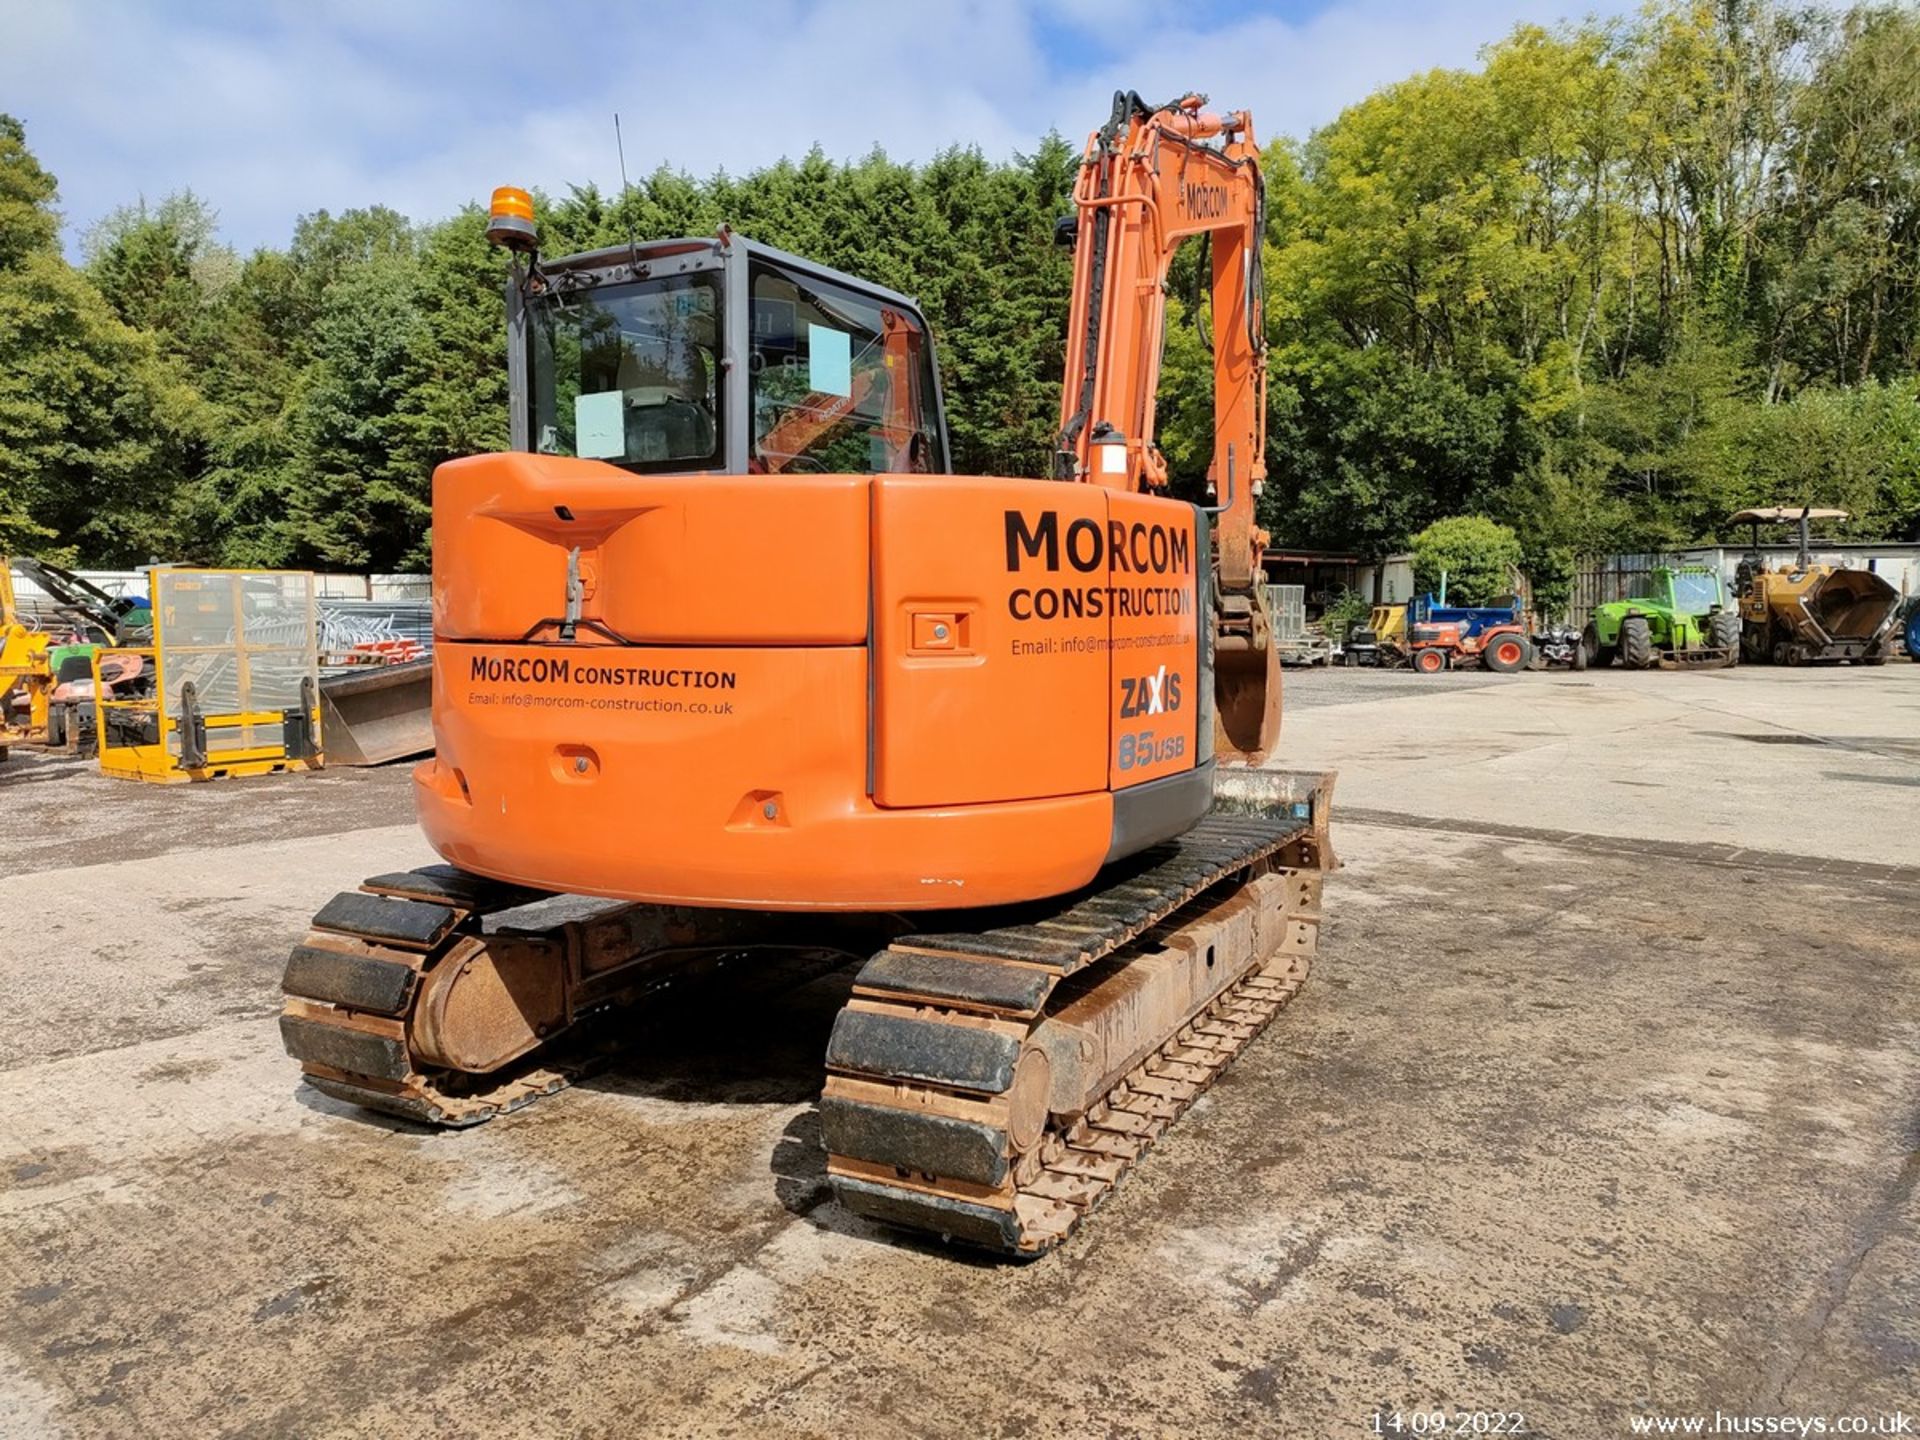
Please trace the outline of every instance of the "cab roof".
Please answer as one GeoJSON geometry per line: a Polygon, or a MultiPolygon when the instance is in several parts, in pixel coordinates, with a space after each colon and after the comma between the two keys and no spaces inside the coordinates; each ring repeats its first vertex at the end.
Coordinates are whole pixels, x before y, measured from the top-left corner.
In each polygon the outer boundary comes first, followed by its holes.
{"type": "Polygon", "coordinates": [[[1796,522],[1803,518],[1810,519],[1832,519],[1845,520],[1850,518],[1849,512],[1842,509],[1828,508],[1774,506],[1750,508],[1734,514],[1730,519],[1730,523],[1779,523],[1796,522]]]}
{"type": "MultiPolygon", "coordinates": [[[[618,272],[688,257],[710,256],[717,260],[737,251],[856,290],[925,319],[918,300],[866,279],[772,247],[725,229],[719,235],[706,237],[674,237],[607,246],[595,250],[554,257],[540,256],[540,269],[549,275],[576,274],[584,278],[596,272],[618,272]]],[[[606,280],[638,278],[632,274],[609,273],[606,280]]]]}

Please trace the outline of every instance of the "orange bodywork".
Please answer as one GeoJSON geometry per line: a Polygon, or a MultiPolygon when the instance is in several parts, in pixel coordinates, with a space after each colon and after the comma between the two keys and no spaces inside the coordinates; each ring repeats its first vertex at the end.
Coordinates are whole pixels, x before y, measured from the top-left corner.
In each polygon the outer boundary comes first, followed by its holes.
{"type": "Polygon", "coordinates": [[[637,476],[599,461],[505,453],[451,462],[435,474],[435,758],[415,771],[425,834],[446,859],[476,873],[557,890],[639,900],[760,908],[898,910],[997,904],[1070,890],[1090,880],[1117,846],[1115,789],[1192,773],[1202,747],[1199,534],[1190,505],[1034,480],[919,475],[736,477],[637,476]],[[557,638],[571,557],[584,593],[574,641],[557,638]],[[750,528],[778,537],[741,577],[736,538],[750,528]]]}
{"type": "MultiPolygon", "coordinates": [[[[1188,829],[1210,808],[1215,750],[1257,762],[1278,735],[1278,668],[1265,622],[1255,501],[1263,477],[1265,355],[1258,266],[1263,216],[1257,149],[1245,114],[1209,115],[1196,97],[1154,110],[1125,95],[1089,143],[1078,186],[1075,288],[1054,480],[920,473],[944,465],[945,434],[924,424],[938,377],[919,368],[925,328],[904,296],[881,300],[858,355],[833,327],[860,307],[860,282],[775,256],[798,280],[754,313],[761,349],[735,342],[718,365],[679,365],[673,404],[719,406],[734,473],[659,473],[631,464],[520,452],[449,462],[434,476],[435,758],[415,772],[422,826],[444,858],[474,873],[541,888],[641,901],[763,909],[924,910],[1030,901],[1086,885],[1107,863],[1188,829]],[[1212,236],[1218,507],[1202,508],[1152,494],[1167,478],[1152,430],[1169,261],[1183,239],[1212,236]],[[749,373],[798,374],[801,331],[808,335],[803,401],[744,447],[749,373]],[[819,445],[871,409],[865,452],[819,445]],[[816,473],[864,463],[879,473],[816,473]]],[[[683,307],[608,309],[608,331],[653,329],[657,353],[674,362],[717,339],[716,312],[748,335],[739,291],[717,309],[687,290],[683,307]]],[[[624,388],[581,395],[573,427],[620,452],[622,428],[662,397],[624,388]]],[[[624,276],[713,268],[692,241],[605,257],[624,276]]],[[[556,443],[558,402],[538,410],[545,449],[556,443]]]]}

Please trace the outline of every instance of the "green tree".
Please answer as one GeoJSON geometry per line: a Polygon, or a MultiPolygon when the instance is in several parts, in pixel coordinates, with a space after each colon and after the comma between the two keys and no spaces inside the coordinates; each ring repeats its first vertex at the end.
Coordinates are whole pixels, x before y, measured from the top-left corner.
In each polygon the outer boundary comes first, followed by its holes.
{"type": "Polygon", "coordinates": [[[1511,529],[1478,515],[1455,516],[1432,523],[1411,539],[1416,588],[1437,593],[1444,582],[1450,602],[1461,605],[1486,605],[1514,593],[1512,572],[1519,567],[1524,554],[1519,539],[1511,529]]]}
{"type": "Polygon", "coordinates": [[[124,324],[85,276],[72,269],[58,252],[54,180],[31,156],[19,121],[0,115],[0,548],[34,548],[64,558],[116,561],[143,560],[172,542],[166,507],[196,432],[198,397],[168,366],[151,337],[124,324]]]}

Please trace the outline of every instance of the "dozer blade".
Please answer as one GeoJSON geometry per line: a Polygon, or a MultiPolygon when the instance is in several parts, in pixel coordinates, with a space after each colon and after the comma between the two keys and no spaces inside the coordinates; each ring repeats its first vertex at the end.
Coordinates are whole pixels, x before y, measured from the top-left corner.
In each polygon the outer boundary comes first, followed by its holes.
{"type": "Polygon", "coordinates": [[[1008,917],[983,916],[976,929],[901,937],[864,967],[834,1029],[820,1117],[830,1176],[841,1204],[872,1219],[1028,1260],[1055,1248],[1301,988],[1316,946],[1324,850],[1323,776],[1321,785],[1299,784],[1298,802],[1253,813],[1216,812],[1180,838],[1112,868],[1084,892],[1008,917]]]}
{"type": "Polygon", "coordinates": [[[1327,872],[1340,867],[1331,843],[1332,795],[1338,772],[1301,771],[1222,765],[1216,767],[1214,788],[1215,810],[1222,813],[1289,817],[1306,827],[1315,867],[1327,872]]]}

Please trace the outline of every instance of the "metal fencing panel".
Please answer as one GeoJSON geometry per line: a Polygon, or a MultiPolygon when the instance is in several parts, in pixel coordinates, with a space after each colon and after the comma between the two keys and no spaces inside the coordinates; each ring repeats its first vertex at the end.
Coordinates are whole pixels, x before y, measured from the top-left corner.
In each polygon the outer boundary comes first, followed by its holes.
{"type": "MultiPolygon", "coordinates": [[[[186,687],[191,685],[194,708],[206,717],[248,717],[240,724],[208,728],[208,752],[247,750],[284,744],[280,712],[302,707],[302,680],[318,678],[314,576],[303,572],[251,572],[160,568],[153,572],[156,656],[166,712],[176,717],[186,713],[186,687]]],[[[179,734],[170,735],[170,748],[179,753],[179,734]]]]}
{"type": "Polygon", "coordinates": [[[1306,633],[1305,586],[1298,584],[1278,584],[1265,587],[1270,616],[1276,638],[1284,641],[1300,639],[1306,633]]]}

